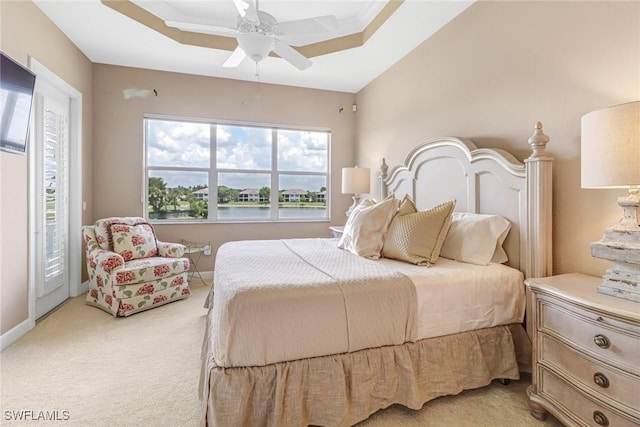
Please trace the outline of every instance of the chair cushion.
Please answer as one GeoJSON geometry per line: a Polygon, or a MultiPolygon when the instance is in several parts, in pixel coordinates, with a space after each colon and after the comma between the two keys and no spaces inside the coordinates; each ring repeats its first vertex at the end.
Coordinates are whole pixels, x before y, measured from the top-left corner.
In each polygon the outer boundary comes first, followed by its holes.
{"type": "Polygon", "coordinates": [[[121,255],[126,261],[157,256],[158,254],[156,239],[153,229],[150,225],[145,223],[137,225],[116,224],[111,224],[110,228],[113,244],[113,251],[121,255]]]}
{"type": "MultiPolygon", "coordinates": [[[[125,285],[132,285],[154,281],[158,283],[159,288],[165,288],[171,285],[174,286],[181,283],[176,283],[172,284],[173,277],[181,273],[189,271],[189,260],[185,258],[180,258],[176,259],[153,257],[151,258],[139,259],[126,262],[123,268],[119,270],[115,275],[115,284],[116,292],[122,292],[125,285]]],[[[137,293],[137,289],[127,286],[128,290],[133,290],[133,294],[137,293]]],[[[132,296],[123,294],[123,297],[132,296]]]]}
{"type": "Polygon", "coordinates": [[[111,232],[111,225],[116,224],[135,225],[147,223],[147,220],[141,217],[110,217],[96,221],[94,229],[97,242],[101,249],[113,251],[113,242],[111,232]]]}

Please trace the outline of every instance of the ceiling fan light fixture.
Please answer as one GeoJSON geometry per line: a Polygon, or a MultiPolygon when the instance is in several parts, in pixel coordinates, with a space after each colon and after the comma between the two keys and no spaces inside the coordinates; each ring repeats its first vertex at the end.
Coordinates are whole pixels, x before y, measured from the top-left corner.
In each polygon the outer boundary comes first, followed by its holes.
{"type": "Polygon", "coordinates": [[[252,32],[250,33],[241,33],[236,36],[239,45],[249,58],[256,62],[262,61],[274,48],[274,42],[273,38],[256,32],[252,32]]]}

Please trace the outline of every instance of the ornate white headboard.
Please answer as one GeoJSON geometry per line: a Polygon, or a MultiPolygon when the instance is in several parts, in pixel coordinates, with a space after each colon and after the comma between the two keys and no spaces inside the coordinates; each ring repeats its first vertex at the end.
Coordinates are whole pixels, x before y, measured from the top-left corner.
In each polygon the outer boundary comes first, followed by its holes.
{"type": "Polygon", "coordinates": [[[507,152],[499,149],[479,149],[468,139],[449,137],[432,139],[417,146],[408,155],[404,163],[395,165],[389,169],[384,159],[380,171],[382,199],[391,193],[400,199],[406,194],[411,196],[419,209],[427,209],[451,199],[456,199],[456,211],[495,214],[501,215],[510,221],[512,226],[504,245],[509,259],[509,265],[522,271],[526,278],[552,275],[552,158],[544,152],[549,139],[543,132],[542,124],[538,121],[534,134],[528,141],[533,151],[530,157],[523,163],[507,152]]]}

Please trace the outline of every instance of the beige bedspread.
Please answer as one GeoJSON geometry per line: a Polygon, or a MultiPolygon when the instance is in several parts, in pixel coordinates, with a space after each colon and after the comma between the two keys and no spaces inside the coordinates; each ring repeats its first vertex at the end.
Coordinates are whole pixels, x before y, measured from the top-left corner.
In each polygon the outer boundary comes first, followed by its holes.
{"type": "Polygon", "coordinates": [[[213,290],[213,302],[209,315],[206,342],[212,362],[219,367],[263,366],[284,361],[351,352],[371,348],[416,341],[416,299],[415,288],[409,278],[384,264],[356,256],[337,248],[331,239],[289,239],[285,240],[229,242],[221,246],[217,252],[213,290]]]}

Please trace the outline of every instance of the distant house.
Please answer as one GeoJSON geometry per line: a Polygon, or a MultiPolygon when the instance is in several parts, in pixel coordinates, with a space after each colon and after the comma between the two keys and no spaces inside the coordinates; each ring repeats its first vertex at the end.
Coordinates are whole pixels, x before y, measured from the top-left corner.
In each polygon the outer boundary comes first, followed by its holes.
{"type": "Polygon", "coordinates": [[[196,200],[208,200],[209,192],[208,188],[209,187],[205,188],[192,192],[193,195],[196,200]]]}
{"type": "Polygon", "coordinates": [[[316,198],[317,202],[320,202],[325,203],[326,201],[326,190],[325,190],[317,193],[316,198]]]}
{"type": "Polygon", "coordinates": [[[256,202],[260,201],[259,189],[246,189],[238,193],[238,200],[241,202],[256,202]]]}
{"type": "Polygon", "coordinates": [[[297,202],[304,201],[308,200],[308,193],[306,190],[296,189],[292,189],[288,190],[284,190],[281,194],[284,202],[297,202]]]}

